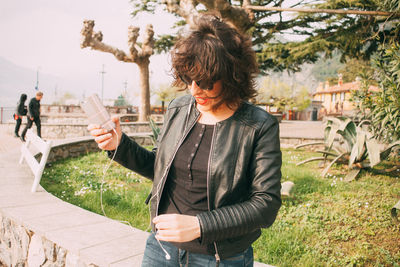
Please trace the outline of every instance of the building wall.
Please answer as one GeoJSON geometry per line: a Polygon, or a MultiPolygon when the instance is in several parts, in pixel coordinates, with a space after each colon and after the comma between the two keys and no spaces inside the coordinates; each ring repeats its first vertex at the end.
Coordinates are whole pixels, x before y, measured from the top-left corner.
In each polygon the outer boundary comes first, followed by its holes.
{"type": "Polygon", "coordinates": [[[350,100],[351,96],[351,92],[350,91],[344,92],[339,92],[331,93],[325,92],[321,91],[323,92],[317,92],[314,96],[314,100],[318,100],[322,101],[322,106],[326,109],[326,113],[328,114],[335,113],[333,114],[342,113],[347,113],[353,111],[355,107],[353,103],[350,100]]]}
{"type": "MultiPolygon", "coordinates": [[[[322,117],[326,115],[349,115],[355,112],[356,106],[350,101],[352,92],[360,89],[360,81],[357,80],[353,82],[343,83],[340,74],[338,84],[330,86],[328,82],[320,83],[314,95],[313,99],[322,101],[323,108],[320,109],[320,113],[322,117]]],[[[380,90],[377,86],[371,85],[368,90],[371,91],[377,92],[380,90]]]]}

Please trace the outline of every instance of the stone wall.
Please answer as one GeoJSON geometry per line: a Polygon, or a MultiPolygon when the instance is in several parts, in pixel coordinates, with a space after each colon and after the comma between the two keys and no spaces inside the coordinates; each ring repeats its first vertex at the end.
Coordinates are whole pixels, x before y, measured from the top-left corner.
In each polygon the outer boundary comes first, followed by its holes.
{"type": "Polygon", "coordinates": [[[27,262],[29,246],[32,234],[33,233],[8,218],[4,216],[0,212],[0,266],[25,266],[26,262],[27,262]]]}
{"type": "MultiPolygon", "coordinates": [[[[72,123],[74,124],[66,123],[42,123],[41,130],[42,138],[47,139],[68,139],[78,137],[89,136],[89,133],[87,129],[87,123],[72,123]]],[[[137,122],[122,122],[121,125],[122,131],[127,134],[140,133],[150,133],[151,129],[148,122],[143,123],[137,122]]],[[[8,122],[8,133],[13,134],[14,132],[15,122],[8,122]]],[[[32,128],[36,134],[36,127],[34,123],[32,128]]],[[[158,127],[162,127],[162,122],[157,122],[158,127]]],[[[21,127],[20,134],[25,126],[25,123],[21,127]]]]}
{"type": "MultiPolygon", "coordinates": [[[[63,116],[68,116],[71,114],[79,114],[79,113],[83,114],[83,111],[80,105],[55,105],[41,104],[41,114],[47,114],[51,113],[52,114],[56,113],[63,114],[63,116]]],[[[106,106],[106,108],[110,114],[111,113],[125,114],[132,113],[133,111],[137,111],[137,107],[125,106],[106,106]]]]}
{"type": "MultiPolygon", "coordinates": [[[[88,136],[89,134],[86,123],[82,124],[54,124],[48,123],[42,125],[42,136],[45,140],[46,138],[51,139],[65,139],[77,137],[88,136]]],[[[152,131],[148,123],[131,122],[129,123],[121,123],[121,127],[123,132],[127,134],[136,133],[148,133],[152,131]]],[[[162,127],[162,123],[158,123],[158,127],[162,127]]]]}
{"type": "Polygon", "coordinates": [[[43,115],[41,117],[41,123],[58,124],[87,124],[87,117],[83,114],[68,114],[68,116],[65,116],[65,114],[56,114],[51,116],[43,115]]]}
{"type": "MultiPolygon", "coordinates": [[[[70,142],[70,139],[76,138],[83,137],[90,138],[89,133],[87,130],[87,124],[62,124],[42,123],[42,137],[45,139],[69,139],[68,142],[70,142]]],[[[148,123],[131,122],[127,123],[122,122],[121,125],[122,131],[127,134],[132,136],[141,134],[147,136],[151,134],[151,129],[148,123]]],[[[313,138],[291,137],[287,137],[281,136],[280,139],[282,147],[294,147],[297,145],[308,142],[322,142],[324,138],[313,138]]],[[[8,133],[13,134],[15,123],[10,122],[8,125],[8,133]]],[[[141,143],[151,145],[150,139],[144,142],[139,139],[134,139],[141,143]]],[[[318,148],[322,148],[324,146],[314,146],[313,145],[314,149],[318,148]]],[[[158,127],[162,127],[162,123],[157,123],[158,127]]],[[[86,149],[87,143],[84,148],[78,148],[81,149],[86,149]]],[[[34,124],[33,128],[36,132],[35,125],[34,124]]],[[[91,147],[87,149],[92,150],[91,147]]],[[[72,150],[76,150],[73,147],[72,150]]]]}
{"type": "MultiPolygon", "coordinates": [[[[51,149],[48,158],[47,163],[51,163],[59,160],[67,158],[76,157],[92,152],[100,151],[96,143],[91,136],[84,137],[78,138],[63,141],[59,141],[54,144],[51,149]]],[[[153,144],[149,135],[142,134],[138,133],[132,133],[127,135],[140,145],[144,146],[148,146],[153,144]]]]}
{"type": "Polygon", "coordinates": [[[0,212],[0,266],[11,267],[21,267],[25,266],[34,267],[56,267],[61,266],[70,267],[74,266],[87,267],[94,267],[93,263],[89,266],[79,260],[79,257],[54,243],[24,227],[9,218],[0,212]]]}
{"type": "MultiPolygon", "coordinates": [[[[315,143],[324,142],[324,139],[322,138],[311,138],[291,137],[282,137],[281,135],[280,140],[282,149],[283,148],[293,148],[297,146],[298,145],[309,143],[315,143]]],[[[322,150],[324,149],[324,145],[322,144],[317,144],[308,146],[306,147],[308,148],[306,149],[315,151],[316,150],[322,150]]]]}

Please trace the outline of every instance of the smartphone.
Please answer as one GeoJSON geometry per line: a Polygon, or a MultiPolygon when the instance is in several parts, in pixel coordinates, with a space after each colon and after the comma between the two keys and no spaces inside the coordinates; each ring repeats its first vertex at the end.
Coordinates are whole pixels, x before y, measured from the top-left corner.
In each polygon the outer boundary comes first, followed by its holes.
{"type": "Polygon", "coordinates": [[[94,95],[89,96],[85,101],[81,103],[81,106],[88,118],[89,123],[92,124],[97,124],[101,126],[103,128],[110,131],[115,128],[115,123],[112,121],[110,116],[108,112],[104,106],[103,106],[102,102],[97,94],[92,94],[94,95]]]}

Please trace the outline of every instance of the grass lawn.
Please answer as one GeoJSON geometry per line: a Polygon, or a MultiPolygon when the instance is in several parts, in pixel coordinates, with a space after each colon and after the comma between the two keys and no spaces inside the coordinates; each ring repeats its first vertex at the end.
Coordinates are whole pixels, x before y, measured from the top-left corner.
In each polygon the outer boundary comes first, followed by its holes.
{"type": "MultiPolygon", "coordinates": [[[[334,166],[331,170],[328,178],[320,178],[321,170],[316,162],[295,166],[300,161],[317,154],[303,150],[283,149],[283,158],[282,181],[290,180],[295,183],[294,198],[284,200],[276,221],[270,228],[263,230],[263,235],[253,244],[255,260],[277,266],[400,266],[400,226],[393,223],[390,216],[390,210],[400,198],[400,171],[397,170],[387,175],[363,171],[356,182],[347,183],[342,181],[346,170],[339,166],[334,166]]],[[[113,162],[105,176],[102,172],[109,162],[104,152],[85,155],[79,158],[60,161],[45,169],[41,184],[48,191],[68,202],[103,215],[100,200],[100,188],[103,187],[103,198],[104,210],[108,217],[118,220],[127,221],[134,227],[144,230],[149,230],[149,208],[144,202],[151,188],[152,183],[113,162]]],[[[386,167],[383,164],[377,167],[386,167]]]]}

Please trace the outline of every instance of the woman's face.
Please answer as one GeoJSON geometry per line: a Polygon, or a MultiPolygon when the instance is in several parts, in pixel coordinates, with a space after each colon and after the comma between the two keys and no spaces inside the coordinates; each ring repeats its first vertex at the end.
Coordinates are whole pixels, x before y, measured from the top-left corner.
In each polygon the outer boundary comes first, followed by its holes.
{"type": "Polygon", "coordinates": [[[222,84],[220,80],[218,80],[218,81],[214,83],[213,88],[210,90],[204,90],[199,87],[194,80],[191,84],[190,86],[189,84],[189,88],[192,95],[195,99],[197,104],[197,108],[201,111],[204,112],[208,112],[212,111],[212,106],[222,97],[218,95],[220,94],[222,88],[222,84]],[[216,98],[213,97],[218,97],[216,98]]]}

